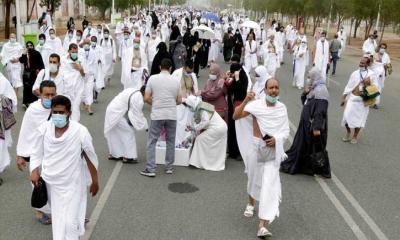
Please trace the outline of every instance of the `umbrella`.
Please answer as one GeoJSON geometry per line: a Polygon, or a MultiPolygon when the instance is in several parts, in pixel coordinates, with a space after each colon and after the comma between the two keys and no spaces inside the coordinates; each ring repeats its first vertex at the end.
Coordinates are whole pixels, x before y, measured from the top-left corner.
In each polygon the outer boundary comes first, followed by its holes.
{"type": "Polygon", "coordinates": [[[197,31],[199,34],[199,38],[202,39],[212,39],[216,36],[215,35],[214,31],[210,28],[204,25],[199,25],[201,26],[196,27],[191,30],[191,34],[193,34],[197,31]]]}
{"type": "Polygon", "coordinates": [[[260,30],[260,25],[257,23],[253,21],[245,21],[242,25],[242,27],[245,27],[253,29],[260,30]]]}
{"type": "Polygon", "coordinates": [[[220,18],[216,15],[210,12],[206,12],[208,13],[204,13],[202,17],[208,20],[216,22],[220,22],[220,18]]]}

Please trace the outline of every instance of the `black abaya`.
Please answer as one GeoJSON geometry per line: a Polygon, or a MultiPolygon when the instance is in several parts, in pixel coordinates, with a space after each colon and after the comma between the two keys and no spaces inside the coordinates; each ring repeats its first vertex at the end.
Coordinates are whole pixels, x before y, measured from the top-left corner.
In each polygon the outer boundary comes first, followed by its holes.
{"type": "Polygon", "coordinates": [[[44,64],[40,53],[37,51],[33,49],[29,49],[29,57],[28,59],[27,54],[23,54],[20,58],[19,61],[24,65],[23,78],[23,104],[28,105],[37,100],[38,99],[32,92],[32,88],[36,80],[37,74],[41,69],[44,69],[44,64]],[[28,61],[29,58],[29,63],[28,61]]]}
{"type": "MultiPolygon", "coordinates": [[[[316,151],[319,151],[326,148],[328,127],[327,118],[328,101],[326,100],[312,98],[308,100],[306,104],[303,107],[299,125],[291,148],[286,152],[288,157],[281,165],[281,171],[287,173],[292,174],[301,173],[309,175],[319,174],[325,177],[331,177],[329,161],[321,168],[315,169],[309,157],[313,152],[313,145],[316,151]],[[315,137],[312,132],[314,130],[318,130],[322,133],[320,137],[315,137]],[[310,119],[314,118],[313,125],[312,130],[310,119]]],[[[305,99],[305,94],[302,97],[303,103],[305,99]]]]}

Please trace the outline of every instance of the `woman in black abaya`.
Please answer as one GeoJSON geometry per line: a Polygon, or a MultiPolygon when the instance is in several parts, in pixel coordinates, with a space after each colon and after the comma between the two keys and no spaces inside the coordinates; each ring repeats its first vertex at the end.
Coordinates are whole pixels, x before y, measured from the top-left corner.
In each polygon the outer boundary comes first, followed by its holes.
{"type": "MultiPolygon", "coordinates": [[[[165,58],[167,58],[171,60],[172,62],[172,59],[167,49],[167,45],[163,42],[160,42],[157,47],[157,53],[154,58],[152,63],[150,75],[158,74],[162,71],[160,69],[161,61],[165,58]]],[[[174,66],[173,69],[174,71],[174,66]]]]}
{"type": "Polygon", "coordinates": [[[304,104],[298,128],[292,146],[287,152],[288,157],[285,161],[281,163],[281,171],[286,173],[293,174],[300,173],[310,175],[317,174],[327,178],[331,178],[330,165],[328,159],[322,167],[316,167],[314,163],[311,161],[310,156],[314,151],[319,152],[326,148],[327,141],[328,125],[327,121],[328,103],[329,94],[326,86],[326,82],[320,72],[316,68],[312,68],[309,74],[311,79],[309,86],[309,90],[305,90],[301,97],[302,103],[304,104]]]}

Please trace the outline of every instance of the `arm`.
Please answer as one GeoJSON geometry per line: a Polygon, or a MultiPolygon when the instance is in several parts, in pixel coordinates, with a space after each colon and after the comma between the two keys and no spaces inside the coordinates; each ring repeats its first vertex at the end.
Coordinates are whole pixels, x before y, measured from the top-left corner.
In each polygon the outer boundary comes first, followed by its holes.
{"type": "Polygon", "coordinates": [[[320,136],[322,131],[325,129],[327,114],[328,102],[325,100],[316,100],[314,114],[313,119],[314,117],[313,126],[313,132],[314,136],[320,136]]]}
{"type": "Polygon", "coordinates": [[[243,102],[237,107],[236,107],[234,112],[233,117],[234,120],[238,120],[242,118],[246,117],[251,114],[249,113],[244,111],[245,106],[252,100],[254,99],[255,95],[255,93],[253,92],[249,92],[243,102]]]}
{"type": "MultiPolygon", "coordinates": [[[[194,129],[195,127],[196,132],[200,133],[208,128],[209,124],[210,124],[210,120],[212,116],[207,112],[206,111],[202,111],[201,114],[201,122],[199,124],[195,124],[194,129]]],[[[214,114],[217,114],[215,111],[214,114]]]]}
{"type": "Polygon", "coordinates": [[[152,105],[152,95],[150,90],[150,92],[146,89],[144,97],[144,102],[145,102],[150,105],[152,105]]]}
{"type": "Polygon", "coordinates": [[[94,197],[98,192],[99,188],[98,173],[97,169],[96,168],[92,162],[90,160],[85,151],[82,152],[83,156],[86,162],[91,176],[92,182],[91,186],[90,187],[90,192],[94,197]]]}
{"type": "Polygon", "coordinates": [[[83,129],[82,138],[82,158],[86,161],[89,173],[90,173],[91,179],[90,193],[94,196],[96,195],[99,189],[98,172],[98,161],[97,156],[94,149],[92,141],[92,138],[90,134],[86,128],[83,129]]]}

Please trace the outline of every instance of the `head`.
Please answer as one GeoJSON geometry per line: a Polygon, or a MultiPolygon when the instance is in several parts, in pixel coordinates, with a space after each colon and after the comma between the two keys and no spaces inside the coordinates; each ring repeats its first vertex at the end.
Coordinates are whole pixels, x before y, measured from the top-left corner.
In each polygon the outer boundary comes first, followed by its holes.
{"type": "Polygon", "coordinates": [[[34,49],[34,45],[32,41],[27,41],[26,43],[26,47],[28,50],[33,49],[34,49]]]}
{"type": "Polygon", "coordinates": [[[255,40],[254,39],[254,37],[252,33],[251,32],[248,36],[248,40],[251,41],[255,40]]]}
{"type": "Polygon", "coordinates": [[[42,25],[47,26],[47,20],[45,18],[42,22],[42,25]]]}
{"type": "Polygon", "coordinates": [[[81,30],[77,30],[76,33],[76,38],[78,42],[81,41],[82,37],[83,34],[81,30]]]}
{"type": "Polygon", "coordinates": [[[50,39],[55,39],[56,36],[55,31],[54,29],[50,29],[49,31],[50,39]]]}
{"type": "Polygon", "coordinates": [[[360,61],[359,66],[360,70],[364,71],[365,69],[366,71],[369,65],[371,60],[369,59],[371,58],[366,57],[362,57],[360,61]]]}
{"type": "Polygon", "coordinates": [[[135,37],[133,41],[134,47],[134,49],[137,49],[135,50],[140,49],[140,38],[136,37],[135,37]]]}
{"type": "Polygon", "coordinates": [[[379,46],[379,52],[380,54],[384,54],[386,52],[387,48],[387,44],[385,43],[381,43],[379,46]]]}
{"type": "Polygon", "coordinates": [[[40,34],[39,37],[39,42],[38,40],[39,45],[43,45],[45,43],[46,39],[46,38],[45,34],[40,34]]]}
{"type": "Polygon", "coordinates": [[[41,82],[39,89],[40,94],[39,98],[41,99],[42,106],[47,109],[50,109],[52,105],[52,100],[56,95],[56,84],[52,81],[46,80],[41,82]]]}
{"type": "Polygon", "coordinates": [[[99,25],[97,25],[97,30],[99,34],[102,32],[102,27],[99,23],[99,25]]]}
{"type": "Polygon", "coordinates": [[[185,61],[184,68],[184,72],[187,74],[191,74],[193,73],[194,65],[193,61],[189,59],[185,61]]]}
{"type": "Polygon", "coordinates": [[[269,75],[266,67],[262,65],[261,65],[255,68],[255,78],[257,82],[262,81],[268,80],[268,79],[272,77],[269,75]]]}
{"type": "Polygon", "coordinates": [[[69,31],[68,29],[68,35],[69,39],[73,38],[73,35],[74,31],[70,29],[69,31]]]}
{"type": "Polygon", "coordinates": [[[16,34],[15,33],[11,33],[9,39],[11,43],[15,43],[16,41],[16,34]]]}
{"type": "Polygon", "coordinates": [[[201,102],[201,99],[198,97],[191,95],[192,96],[188,96],[185,101],[185,105],[189,108],[190,108],[190,110],[194,112],[197,107],[201,102]]]}
{"type": "Polygon", "coordinates": [[[129,28],[124,28],[124,39],[127,40],[130,38],[130,33],[128,29],[129,28]]]}
{"type": "Polygon", "coordinates": [[[88,38],[87,38],[83,40],[83,47],[85,51],[89,51],[90,50],[91,40],[88,38]]]}
{"type": "Polygon", "coordinates": [[[326,31],[322,31],[321,34],[320,38],[323,42],[326,38],[326,33],[327,35],[326,31]]]}
{"type": "Polygon", "coordinates": [[[49,69],[50,73],[57,73],[59,69],[60,65],[60,56],[58,54],[54,53],[52,53],[49,57],[49,69]]]}
{"type": "Polygon", "coordinates": [[[338,39],[338,34],[335,34],[334,37],[336,39],[338,39]]]}
{"type": "Polygon", "coordinates": [[[161,42],[157,45],[156,49],[157,47],[158,52],[163,52],[161,53],[167,52],[167,46],[165,42],[161,42]]]}
{"type": "Polygon", "coordinates": [[[57,95],[52,99],[51,108],[51,118],[56,128],[61,129],[67,127],[69,123],[69,119],[71,115],[71,103],[70,99],[62,95],[57,95]]]}
{"type": "Polygon", "coordinates": [[[275,104],[279,99],[279,82],[278,80],[274,78],[271,78],[266,81],[265,86],[264,92],[265,92],[267,104],[275,104]]]}
{"type": "Polygon", "coordinates": [[[162,71],[166,71],[171,72],[172,70],[172,63],[170,59],[166,58],[164,58],[161,62],[160,66],[160,70],[162,71]]]}
{"type": "Polygon", "coordinates": [[[78,59],[78,45],[74,43],[71,43],[69,46],[68,50],[69,56],[72,61],[77,61],[78,59]]]}
{"type": "Polygon", "coordinates": [[[307,85],[312,86],[317,82],[325,82],[325,80],[321,73],[317,67],[312,67],[308,73],[306,83],[307,81],[307,85]]]}
{"type": "Polygon", "coordinates": [[[220,66],[218,64],[214,63],[213,62],[210,66],[209,73],[209,80],[214,81],[220,78],[221,72],[220,66]]]}
{"type": "Polygon", "coordinates": [[[90,43],[93,48],[96,47],[97,41],[97,37],[95,36],[91,36],[91,43],[90,43]]]}
{"type": "Polygon", "coordinates": [[[372,34],[370,36],[369,34],[369,39],[372,43],[374,40],[374,35],[372,34]]]}
{"type": "Polygon", "coordinates": [[[104,29],[104,34],[103,35],[105,39],[108,39],[110,35],[109,34],[109,30],[108,29],[104,29]]]}

